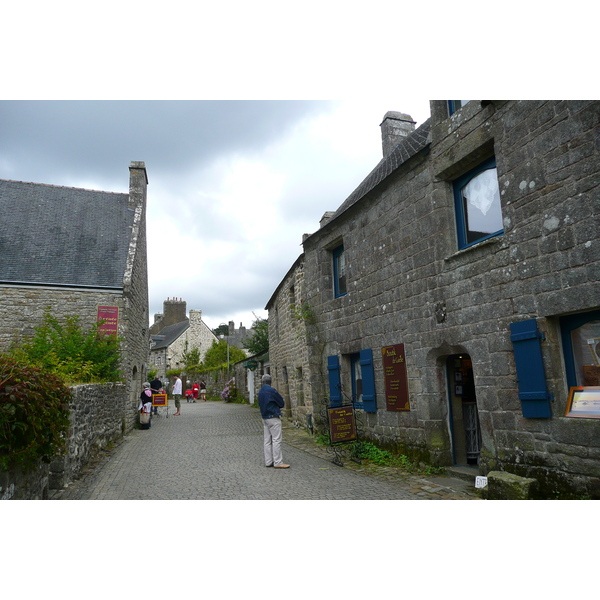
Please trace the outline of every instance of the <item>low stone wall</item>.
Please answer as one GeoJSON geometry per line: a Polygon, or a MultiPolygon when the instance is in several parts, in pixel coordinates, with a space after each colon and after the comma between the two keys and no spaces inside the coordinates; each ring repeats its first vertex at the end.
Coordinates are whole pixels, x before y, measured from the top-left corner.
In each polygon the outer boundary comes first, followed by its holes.
{"type": "Polygon", "coordinates": [[[226,369],[216,369],[207,371],[200,374],[198,378],[204,379],[207,385],[207,397],[221,397],[221,393],[224,389],[228,381],[234,378],[237,387],[240,393],[246,397],[247,393],[245,395],[245,380],[240,378],[241,372],[240,374],[233,364],[228,373],[226,369]]]}
{"type": "Polygon", "coordinates": [[[483,498],[490,500],[525,500],[536,499],[538,483],[535,479],[522,477],[507,472],[497,471],[492,471],[487,474],[488,481],[488,485],[483,491],[483,498]]]}
{"type": "MultiPolygon", "coordinates": [[[[212,397],[220,396],[228,381],[234,378],[238,394],[251,404],[257,403],[257,395],[261,385],[261,379],[264,372],[264,366],[261,362],[259,368],[251,372],[254,379],[254,391],[253,398],[250,398],[250,393],[248,387],[248,370],[244,365],[247,361],[241,361],[230,366],[229,372],[225,369],[215,369],[198,374],[197,379],[203,378],[207,385],[207,396],[212,397]]],[[[192,380],[196,380],[195,376],[192,380]]]]}
{"type": "Polygon", "coordinates": [[[93,457],[110,444],[119,440],[135,426],[137,418],[137,403],[130,400],[126,384],[121,383],[108,383],[104,384],[82,385],[72,387],[73,396],[70,406],[71,425],[68,446],[66,454],[56,458],[49,464],[40,464],[34,471],[26,473],[15,471],[0,473],[0,499],[47,499],[50,495],[50,491],[61,489],[76,478],[93,457]]]}

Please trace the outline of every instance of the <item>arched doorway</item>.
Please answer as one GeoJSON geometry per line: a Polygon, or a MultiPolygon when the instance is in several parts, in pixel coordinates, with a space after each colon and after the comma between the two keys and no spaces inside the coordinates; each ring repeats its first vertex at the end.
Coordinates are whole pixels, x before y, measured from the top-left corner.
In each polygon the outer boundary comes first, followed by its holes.
{"type": "Polygon", "coordinates": [[[446,366],[448,382],[449,416],[449,423],[451,435],[453,459],[456,465],[469,465],[474,466],[479,463],[479,456],[482,445],[471,358],[468,354],[450,355],[446,362],[446,366]]]}

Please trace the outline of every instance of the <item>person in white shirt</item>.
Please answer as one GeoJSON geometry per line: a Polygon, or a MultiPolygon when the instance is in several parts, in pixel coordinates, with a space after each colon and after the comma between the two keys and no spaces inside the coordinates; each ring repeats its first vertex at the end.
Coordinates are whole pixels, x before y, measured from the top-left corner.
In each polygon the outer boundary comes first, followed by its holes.
{"type": "Polygon", "coordinates": [[[176,411],[174,414],[174,416],[180,415],[181,401],[182,388],[182,384],[181,380],[178,375],[175,375],[175,380],[172,392],[175,403],[176,411]]]}

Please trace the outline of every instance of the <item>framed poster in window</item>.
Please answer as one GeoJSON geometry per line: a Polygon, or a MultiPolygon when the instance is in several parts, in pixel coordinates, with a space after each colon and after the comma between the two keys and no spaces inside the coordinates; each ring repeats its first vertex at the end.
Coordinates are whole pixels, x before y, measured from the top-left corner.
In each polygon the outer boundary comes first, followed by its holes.
{"type": "Polygon", "coordinates": [[[567,403],[565,414],[566,417],[587,418],[600,418],[600,386],[592,387],[571,387],[567,403]]]}

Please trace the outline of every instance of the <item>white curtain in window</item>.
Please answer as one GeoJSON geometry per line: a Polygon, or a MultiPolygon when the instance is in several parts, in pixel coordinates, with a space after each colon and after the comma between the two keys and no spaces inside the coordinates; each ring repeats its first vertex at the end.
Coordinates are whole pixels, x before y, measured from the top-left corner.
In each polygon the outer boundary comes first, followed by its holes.
{"type": "Polygon", "coordinates": [[[600,385],[600,321],[591,321],[572,331],[571,335],[577,382],[577,386],[596,386],[600,385]]]}

